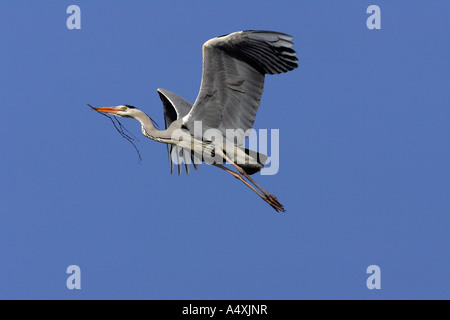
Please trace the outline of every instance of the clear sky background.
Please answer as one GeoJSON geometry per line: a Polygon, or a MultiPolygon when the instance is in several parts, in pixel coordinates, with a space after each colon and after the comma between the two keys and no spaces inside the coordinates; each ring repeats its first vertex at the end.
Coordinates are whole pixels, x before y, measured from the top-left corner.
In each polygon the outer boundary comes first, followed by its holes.
{"type": "Polygon", "coordinates": [[[450,52],[449,1],[238,1],[3,1],[0,13],[0,104],[1,108],[0,205],[0,298],[51,299],[450,299],[449,134],[449,60],[450,52]],[[165,146],[142,137],[138,122],[127,118],[121,122],[140,139],[137,145],[144,159],[140,166],[135,149],[116,132],[109,120],[91,111],[86,105],[105,106],[129,104],[139,107],[163,126],[163,112],[156,88],[166,88],[193,102],[201,85],[201,44],[215,36],[246,29],[274,30],[292,34],[300,62],[298,69],[284,75],[268,76],[255,129],[280,129],[280,171],[274,176],[255,175],[255,180],[281,200],[288,213],[278,214],[249,189],[224,172],[206,164],[188,176],[170,175],[165,146]],[[366,8],[373,3],[381,7],[381,30],[368,30],[366,8]],[[72,3],[81,7],[81,30],[66,29],[67,9],[72,3]],[[73,263],[81,268],[81,290],[68,290],[66,268],[73,263]],[[381,267],[381,290],[368,290],[366,268],[372,264],[381,267]]]}

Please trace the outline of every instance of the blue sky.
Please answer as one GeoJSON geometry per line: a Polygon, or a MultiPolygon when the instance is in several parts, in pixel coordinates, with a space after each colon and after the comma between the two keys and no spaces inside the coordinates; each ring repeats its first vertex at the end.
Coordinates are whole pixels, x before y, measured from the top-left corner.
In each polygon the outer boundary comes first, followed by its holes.
{"type": "Polygon", "coordinates": [[[0,102],[2,110],[0,172],[0,299],[445,299],[450,299],[449,134],[449,1],[57,1],[5,1],[0,12],[0,102]],[[241,183],[224,172],[205,164],[189,176],[170,175],[165,146],[141,137],[138,122],[127,118],[121,122],[141,140],[137,144],[144,160],[139,166],[134,148],[118,135],[109,121],[88,109],[87,103],[97,106],[129,104],[139,107],[163,126],[162,105],[155,89],[164,87],[193,102],[197,96],[201,75],[201,45],[211,37],[246,29],[274,30],[292,34],[300,62],[298,70],[278,76],[268,76],[255,125],[255,129],[280,129],[280,171],[274,176],[255,176],[255,180],[279,198],[288,213],[278,214],[241,183]],[[66,29],[67,7],[73,3],[81,7],[81,30],[66,29]],[[381,30],[368,30],[366,8],[373,3],[381,7],[381,30]],[[68,290],[66,267],[77,264],[81,270],[81,290],[68,290]],[[368,290],[366,268],[377,264],[381,270],[381,290],[368,290]]]}

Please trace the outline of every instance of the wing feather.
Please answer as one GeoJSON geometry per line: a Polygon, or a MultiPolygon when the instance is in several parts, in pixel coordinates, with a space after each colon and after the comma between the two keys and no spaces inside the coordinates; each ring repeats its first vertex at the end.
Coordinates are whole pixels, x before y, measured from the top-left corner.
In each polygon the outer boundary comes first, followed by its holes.
{"type": "MultiPolygon", "coordinates": [[[[202,121],[203,132],[211,128],[219,129],[225,137],[226,129],[242,129],[242,133],[252,128],[260,102],[264,86],[264,74],[273,74],[284,73],[298,67],[298,60],[291,41],[293,37],[286,34],[270,31],[241,31],[209,40],[203,46],[203,70],[201,86],[198,96],[189,113],[183,117],[183,124],[194,134],[194,121],[202,121]]],[[[246,134],[241,134],[237,140],[238,145],[243,145],[246,134]]]]}
{"type": "MultiPolygon", "coordinates": [[[[192,105],[191,103],[177,95],[167,90],[161,89],[156,89],[163,103],[165,126],[166,130],[171,124],[171,123],[183,117],[188,114],[191,109],[192,105]]],[[[190,170],[190,159],[191,159],[195,169],[198,169],[198,163],[194,161],[195,157],[194,155],[190,155],[187,151],[179,147],[177,147],[172,144],[167,144],[167,148],[169,160],[171,175],[174,170],[174,164],[173,159],[176,159],[178,167],[178,175],[181,175],[182,170],[182,166],[181,161],[185,163],[186,172],[189,176],[190,170]]]]}

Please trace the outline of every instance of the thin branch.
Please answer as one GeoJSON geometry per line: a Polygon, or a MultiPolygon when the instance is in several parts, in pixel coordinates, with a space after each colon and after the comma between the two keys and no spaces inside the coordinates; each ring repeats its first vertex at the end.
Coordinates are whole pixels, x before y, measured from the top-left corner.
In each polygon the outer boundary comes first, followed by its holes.
{"type": "Polygon", "coordinates": [[[113,124],[115,128],[120,134],[123,137],[132,144],[136,151],[138,155],[138,163],[141,164],[142,158],[140,153],[134,142],[133,143],[134,140],[139,141],[133,134],[126,129],[116,117],[109,116],[108,114],[102,113],[98,111],[93,107],[89,104],[87,104],[89,107],[103,116],[107,117],[113,124]],[[129,135],[124,132],[124,130],[134,137],[134,138],[130,137],[129,135]],[[117,124],[114,122],[117,121],[117,124]]]}

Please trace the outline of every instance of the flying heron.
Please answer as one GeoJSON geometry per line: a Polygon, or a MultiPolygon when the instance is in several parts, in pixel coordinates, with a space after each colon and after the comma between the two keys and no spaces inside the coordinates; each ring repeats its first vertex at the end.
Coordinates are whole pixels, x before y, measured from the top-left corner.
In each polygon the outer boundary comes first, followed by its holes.
{"type": "MultiPolygon", "coordinates": [[[[285,73],[298,67],[298,60],[293,49],[292,36],[280,32],[250,30],[237,32],[211,39],[203,44],[203,70],[200,90],[194,105],[170,91],[161,89],[157,90],[163,103],[165,123],[165,130],[160,130],[155,127],[152,119],[142,111],[130,105],[122,105],[114,107],[98,107],[93,110],[122,117],[134,118],[140,122],[143,135],[150,139],[167,144],[172,173],[174,166],[174,159],[183,159],[187,174],[189,174],[191,160],[196,170],[200,159],[226,171],[250,188],[277,211],[285,212],[283,205],[272,195],[259,186],[249,175],[259,172],[267,159],[265,155],[246,149],[244,143],[252,128],[263,91],[265,74],[274,74],[285,73]],[[214,139],[207,135],[212,129],[221,134],[221,139],[214,135],[214,139]],[[226,132],[231,129],[234,134],[231,142],[226,132]],[[230,164],[236,171],[224,166],[224,162],[230,164]]],[[[178,161],[178,173],[181,174],[181,163],[178,161]]]]}

